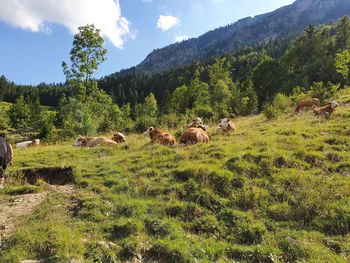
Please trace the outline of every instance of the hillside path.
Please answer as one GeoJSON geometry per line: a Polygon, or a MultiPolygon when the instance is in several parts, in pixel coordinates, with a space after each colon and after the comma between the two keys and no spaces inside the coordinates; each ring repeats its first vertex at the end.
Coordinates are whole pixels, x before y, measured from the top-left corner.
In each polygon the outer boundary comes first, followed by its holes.
{"type": "Polygon", "coordinates": [[[22,216],[27,215],[33,212],[37,206],[41,204],[46,198],[49,193],[54,192],[60,192],[64,193],[68,195],[72,195],[74,191],[74,185],[65,185],[61,186],[49,185],[49,190],[39,193],[20,195],[16,196],[12,198],[8,201],[0,204],[0,247],[2,244],[10,235],[14,231],[16,227],[15,225],[18,217],[22,216]]]}

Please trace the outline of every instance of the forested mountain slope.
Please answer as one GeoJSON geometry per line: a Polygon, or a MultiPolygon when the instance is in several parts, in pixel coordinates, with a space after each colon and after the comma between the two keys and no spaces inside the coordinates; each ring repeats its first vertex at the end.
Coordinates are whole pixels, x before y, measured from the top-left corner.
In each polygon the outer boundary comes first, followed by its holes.
{"type": "Polygon", "coordinates": [[[166,71],[172,68],[187,65],[197,60],[201,60],[213,56],[222,55],[237,50],[238,48],[245,47],[275,39],[279,37],[297,33],[303,30],[310,24],[317,25],[333,21],[345,15],[350,15],[350,0],[297,0],[293,4],[281,8],[270,13],[242,19],[232,24],[209,32],[197,38],[188,40],[155,50],[147,56],[147,58],[134,69],[138,72],[151,73],[166,71]]]}

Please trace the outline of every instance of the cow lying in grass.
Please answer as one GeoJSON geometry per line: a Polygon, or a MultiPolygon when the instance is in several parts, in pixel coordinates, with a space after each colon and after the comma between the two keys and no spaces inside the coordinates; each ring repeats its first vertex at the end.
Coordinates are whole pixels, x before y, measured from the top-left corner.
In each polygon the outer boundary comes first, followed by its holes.
{"type": "Polygon", "coordinates": [[[301,111],[306,108],[317,107],[321,106],[320,105],[320,103],[319,99],[315,98],[308,98],[303,100],[298,103],[296,109],[295,107],[295,112],[297,113],[301,111]]]}
{"type": "Polygon", "coordinates": [[[232,121],[228,118],[223,118],[225,119],[221,119],[219,125],[217,129],[217,132],[222,133],[228,133],[233,132],[235,131],[235,127],[232,121]]]}
{"type": "Polygon", "coordinates": [[[86,147],[90,148],[100,146],[104,146],[117,145],[117,142],[116,142],[111,139],[104,137],[86,137],[79,135],[74,144],[74,146],[79,147],[86,147]]]}
{"type": "Polygon", "coordinates": [[[176,145],[176,140],[170,133],[164,132],[160,130],[153,127],[149,127],[144,133],[144,135],[148,136],[151,138],[151,142],[163,145],[172,145],[172,146],[176,145]]]}
{"type": "Polygon", "coordinates": [[[196,128],[191,128],[185,131],[181,136],[179,142],[182,144],[188,144],[205,143],[209,143],[209,137],[206,132],[206,128],[204,126],[200,126],[196,128]]]}
{"type": "Polygon", "coordinates": [[[34,139],[36,140],[27,141],[16,143],[16,148],[25,148],[37,146],[40,144],[40,140],[38,139],[34,139]]]}
{"type": "Polygon", "coordinates": [[[314,115],[317,116],[323,116],[327,118],[329,118],[331,113],[333,113],[338,106],[338,103],[336,101],[332,101],[328,103],[323,107],[318,107],[313,110],[314,115]]]}
{"type": "Polygon", "coordinates": [[[116,142],[117,143],[121,143],[126,142],[126,139],[124,134],[119,132],[117,133],[115,133],[112,138],[112,140],[116,142]]]}

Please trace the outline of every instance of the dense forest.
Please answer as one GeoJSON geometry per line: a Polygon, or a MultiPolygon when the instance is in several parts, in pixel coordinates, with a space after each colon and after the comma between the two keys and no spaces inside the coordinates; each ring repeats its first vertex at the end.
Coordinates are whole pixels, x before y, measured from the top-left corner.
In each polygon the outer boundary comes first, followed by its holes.
{"type": "MultiPolygon", "coordinates": [[[[214,57],[201,61],[197,61],[189,66],[157,74],[145,74],[130,70],[110,75],[98,80],[93,80],[91,76],[93,71],[86,73],[87,79],[82,78],[79,74],[74,77],[75,70],[69,71],[64,66],[67,82],[63,84],[41,84],[37,86],[19,86],[2,76],[0,80],[0,100],[13,103],[8,115],[0,114],[2,121],[0,129],[7,128],[37,130],[43,137],[58,136],[52,134],[48,136],[51,131],[66,130],[65,135],[70,136],[78,132],[86,134],[111,130],[141,130],[156,123],[165,126],[173,126],[177,123],[186,121],[196,115],[213,120],[230,115],[241,116],[255,114],[259,112],[279,94],[290,96],[301,93],[316,96],[323,100],[326,93],[348,84],[348,67],[350,60],[349,50],[350,36],[350,21],[347,16],[334,23],[317,27],[311,25],[300,35],[280,38],[219,57],[214,57]],[[99,114],[100,123],[94,123],[95,115],[99,114]],[[40,106],[50,106],[49,110],[40,106]],[[84,96],[80,96],[83,88],[84,96]],[[72,122],[80,122],[74,126],[72,122]]],[[[101,54],[101,64],[105,58],[105,54],[101,54]]]]}

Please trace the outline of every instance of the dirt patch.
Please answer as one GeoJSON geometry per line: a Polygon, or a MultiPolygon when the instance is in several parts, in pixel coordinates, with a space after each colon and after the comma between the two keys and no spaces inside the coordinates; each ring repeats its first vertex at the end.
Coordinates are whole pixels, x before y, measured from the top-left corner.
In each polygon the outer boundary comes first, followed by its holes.
{"type": "Polygon", "coordinates": [[[0,210],[0,247],[6,246],[6,240],[15,229],[15,225],[18,217],[30,214],[34,211],[36,207],[42,203],[50,192],[61,192],[71,196],[74,192],[74,185],[66,185],[60,186],[55,185],[49,186],[49,190],[39,193],[20,195],[9,199],[9,202],[1,203],[0,210]]]}
{"type": "Polygon", "coordinates": [[[74,177],[74,172],[72,168],[70,167],[66,168],[56,167],[50,167],[46,168],[28,169],[21,170],[24,176],[25,181],[30,184],[36,184],[39,178],[51,185],[63,185],[70,184],[75,182],[74,177]]]}

